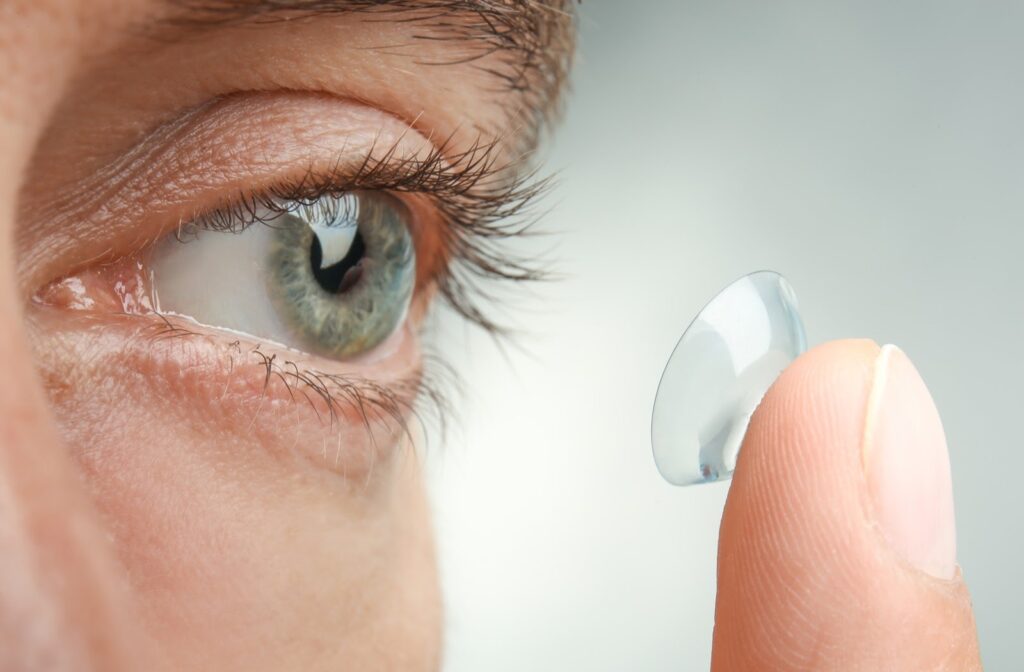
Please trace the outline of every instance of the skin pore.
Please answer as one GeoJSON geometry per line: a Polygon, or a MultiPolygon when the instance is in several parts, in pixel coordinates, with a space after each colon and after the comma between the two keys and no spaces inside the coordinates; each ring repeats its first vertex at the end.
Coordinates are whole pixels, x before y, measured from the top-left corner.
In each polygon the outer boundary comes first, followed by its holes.
{"type": "MultiPolygon", "coordinates": [[[[496,218],[516,195],[513,177],[556,103],[571,49],[572,19],[561,2],[199,2],[50,0],[6,3],[0,9],[0,162],[5,255],[11,269],[2,279],[0,351],[11,363],[0,393],[5,449],[0,467],[1,570],[26,592],[5,594],[0,634],[0,669],[432,670],[439,668],[442,618],[429,519],[412,439],[418,431],[409,411],[424,373],[416,339],[431,299],[444,292],[463,298],[447,268],[455,262],[450,227],[496,218]],[[416,289],[403,326],[366,356],[337,361],[245,335],[155,314],[149,249],[198,215],[256,200],[262,189],[324,187],[386,190],[398,184],[417,249],[416,289]]],[[[209,286],[230,300],[233,287],[209,286]]]]}

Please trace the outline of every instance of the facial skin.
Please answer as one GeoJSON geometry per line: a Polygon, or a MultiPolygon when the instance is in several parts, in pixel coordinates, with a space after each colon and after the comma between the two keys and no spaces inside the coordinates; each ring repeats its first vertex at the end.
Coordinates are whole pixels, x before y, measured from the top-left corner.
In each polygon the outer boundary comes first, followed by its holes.
{"type": "MultiPolygon", "coordinates": [[[[491,185],[509,179],[558,96],[569,51],[571,20],[560,4],[507,3],[489,16],[471,2],[431,9],[430,3],[298,2],[47,1],[0,4],[0,212],[8,269],[2,278],[0,351],[10,363],[0,390],[4,449],[0,470],[0,569],[6,578],[0,614],[0,669],[432,670],[439,668],[442,616],[428,513],[412,438],[419,433],[407,410],[422,368],[417,335],[449,259],[439,213],[429,195],[402,193],[417,251],[416,292],[404,326],[372,352],[346,362],[154,313],[149,244],[173,235],[178,225],[250,191],[377,163],[414,162],[437,156],[450,168],[487,152],[491,185]],[[340,381],[358,381],[360,403],[350,402],[340,381]]],[[[242,291],[210,284],[209,292],[242,291]]]]}

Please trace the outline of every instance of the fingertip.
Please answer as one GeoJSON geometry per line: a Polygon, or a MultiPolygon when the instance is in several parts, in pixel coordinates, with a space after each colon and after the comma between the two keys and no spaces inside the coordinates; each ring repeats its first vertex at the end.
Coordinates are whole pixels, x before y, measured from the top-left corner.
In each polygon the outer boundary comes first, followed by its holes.
{"type": "Polygon", "coordinates": [[[828,511],[807,505],[814,502],[852,509],[860,500],[859,453],[869,391],[872,383],[875,362],[881,350],[875,342],[867,339],[830,341],[806,352],[791,364],[768,391],[752,418],[740,454],[723,520],[720,542],[723,551],[749,537],[748,531],[770,529],[780,533],[799,520],[804,526],[816,520],[817,524],[834,526],[832,517],[818,518],[828,511]]]}
{"type": "Polygon", "coordinates": [[[881,348],[871,340],[841,340],[820,345],[798,358],[776,381],[753,416],[739,458],[721,526],[713,666],[715,670],[770,669],[774,670],[947,669],[929,664],[938,660],[978,660],[968,593],[959,578],[941,584],[903,562],[890,550],[874,519],[862,455],[868,408],[881,348]],[[959,642],[957,651],[948,651],[951,642],[959,642]]]}

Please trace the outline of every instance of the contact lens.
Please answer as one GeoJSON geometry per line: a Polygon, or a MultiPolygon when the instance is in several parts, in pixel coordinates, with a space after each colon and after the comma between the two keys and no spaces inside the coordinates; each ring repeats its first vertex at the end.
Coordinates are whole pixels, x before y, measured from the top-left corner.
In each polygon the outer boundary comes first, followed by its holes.
{"type": "Polygon", "coordinates": [[[659,384],[652,415],[652,445],[657,468],[665,479],[674,485],[688,485],[715,481],[731,476],[751,416],[765,393],[784,368],[806,349],[806,337],[793,290],[782,276],[772,271],[759,271],[740,278],[718,293],[700,312],[680,338],[669,359],[659,384]]]}

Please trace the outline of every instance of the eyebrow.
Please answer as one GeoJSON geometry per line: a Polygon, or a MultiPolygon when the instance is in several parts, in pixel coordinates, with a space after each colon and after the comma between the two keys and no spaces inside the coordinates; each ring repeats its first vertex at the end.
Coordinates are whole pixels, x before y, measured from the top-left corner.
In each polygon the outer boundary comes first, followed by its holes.
{"type": "Polygon", "coordinates": [[[182,27],[251,23],[269,23],[357,13],[372,16],[371,20],[412,23],[421,29],[413,38],[432,42],[449,41],[455,54],[451,60],[430,63],[437,66],[476,63],[505,90],[515,93],[521,100],[520,120],[527,145],[534,144],[541,128],[559,116],[575,47],[575,25],[574,0],[164,0],[174,10],[166,22],[182,27]]]}

